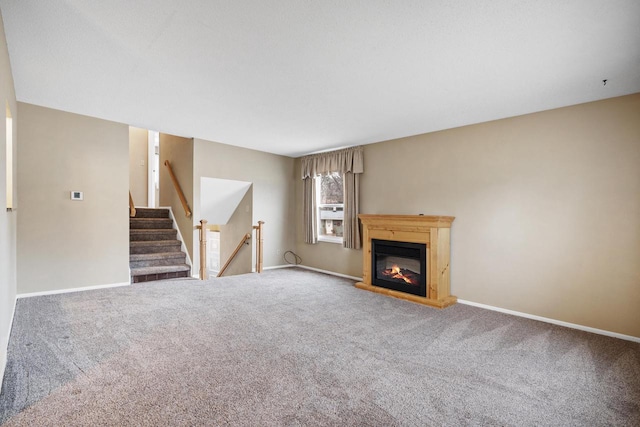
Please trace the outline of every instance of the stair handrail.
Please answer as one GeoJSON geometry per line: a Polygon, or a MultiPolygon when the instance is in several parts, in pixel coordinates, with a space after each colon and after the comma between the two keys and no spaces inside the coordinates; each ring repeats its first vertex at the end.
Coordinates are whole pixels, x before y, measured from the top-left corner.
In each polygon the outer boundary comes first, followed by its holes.
{"type": "Polygon", "coordinates": [[[221,277],[229,265],[233,260],[247,240],[251,238],[251,233],[246,233],[248,234],[245,234],[240,242],[235,249],[218,274],[217,277],[221,277]]]}
{"type": "Polygon", "coordinates": [[[169,160],[165,160],[164,165],[168,168],[169,174],[171,178],[175,188],[185,212],[186,218],[190,218],[192,214],[184,194],[178,181],[174,173],[169,160]]]}
{"type": "Polygon", "coordinates": [[[131,193],[129,190],[129,201],[130,217],[135,217],[136,215],[136,208],[135,208],[131,193]]]}

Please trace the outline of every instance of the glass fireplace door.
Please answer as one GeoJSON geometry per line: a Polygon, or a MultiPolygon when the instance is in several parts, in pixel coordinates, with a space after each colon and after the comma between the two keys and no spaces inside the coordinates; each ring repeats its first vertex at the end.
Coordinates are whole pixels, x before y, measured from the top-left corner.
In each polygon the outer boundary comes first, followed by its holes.
{"type": "Polygon", "coordinates": [[[377,286],[421,296],[426,297],[427,248],[425,244],[391,241],[372,239],[372,285],[377,286]]]}

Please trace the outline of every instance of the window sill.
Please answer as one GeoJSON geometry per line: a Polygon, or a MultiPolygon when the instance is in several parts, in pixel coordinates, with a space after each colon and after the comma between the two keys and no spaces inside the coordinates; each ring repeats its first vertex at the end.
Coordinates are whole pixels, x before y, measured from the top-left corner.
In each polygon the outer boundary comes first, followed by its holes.
{"type": "Polygon", "coordinates": [[[339,244],[343,244],[343,238],[341,237],[327,236],[318,236],[318,242],[325,242],[339,244]]]}

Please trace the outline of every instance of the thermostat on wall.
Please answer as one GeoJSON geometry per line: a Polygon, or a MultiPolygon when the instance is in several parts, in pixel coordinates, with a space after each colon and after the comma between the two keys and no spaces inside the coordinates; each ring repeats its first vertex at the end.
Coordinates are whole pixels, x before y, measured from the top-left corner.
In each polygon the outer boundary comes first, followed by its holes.
{"type": "Polygon", "coordinates": [[[83,192],[77,191],[71,191],[71,200],[82,201],[83,199],[83,192]]]}

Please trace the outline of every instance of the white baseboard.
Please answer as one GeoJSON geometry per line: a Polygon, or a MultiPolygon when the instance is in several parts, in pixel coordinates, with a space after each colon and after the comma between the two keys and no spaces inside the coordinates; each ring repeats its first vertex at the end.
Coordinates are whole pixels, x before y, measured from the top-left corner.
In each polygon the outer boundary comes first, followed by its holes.
{"type": "Polygon", "coordinates": [[[588,332],[626,340],[640,343],[640,337],[636,337],[581,325],[530,314],[497,307],[474,302],[465,300],[458,299],[457,302],[463,304],[477,307],[489,310],[539,321],[588,332]]]}
{"type": "Polygon", "coordinates": [[[335,276],[350,279],[357,281],[362,281],[362,278],[343,274],[321,269],[316,268],[307,266],[300,264],[296,265],[295,266],[305,269],[318,272],[335,276]]]}
{"type": "MultiPolygon", "coordinates": [[[[286,264],[284,265],[280,265],[265,267],[263,267],[263,271],[268,270],[272,270],[285,268],[296,267],[296,265],[292,264],[286,264]]],[[[252,271],[255,272],[255,268],[253,268],[252,271]]]]}
{"type": "Polygon", "coordinates": [[[125,286],[129,286],[131,282],[120,282],[122,283],[107,284],[76,288],[63,289],[38,292],[17,294],[17,298],[24,298],[40,296],[59,294],[86,291],[117,287],[125,286]]]}
{"type": "Polygon", "coordinates": [[[15,313],[17,302],[17,298],[14,298],[14,302],[8,330],[7,340],[7,344],[4,353],[2,353],[0,361],[0,393],[1,395],[5,370],[6,368],[6,364],[8,360],[8,351],[11,335],[13,323],[15,317],[15,313]]]}

